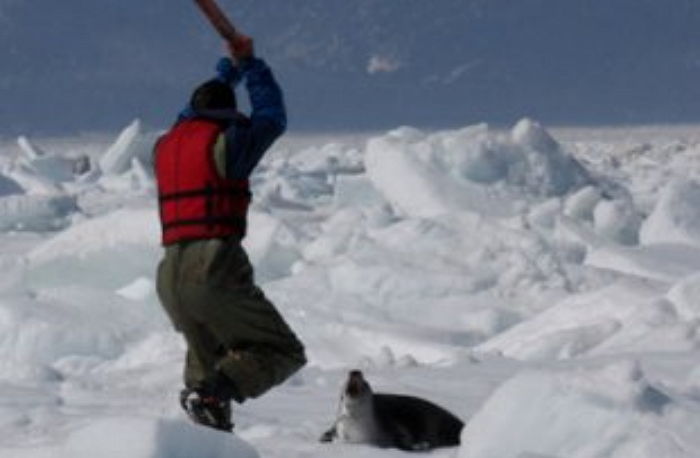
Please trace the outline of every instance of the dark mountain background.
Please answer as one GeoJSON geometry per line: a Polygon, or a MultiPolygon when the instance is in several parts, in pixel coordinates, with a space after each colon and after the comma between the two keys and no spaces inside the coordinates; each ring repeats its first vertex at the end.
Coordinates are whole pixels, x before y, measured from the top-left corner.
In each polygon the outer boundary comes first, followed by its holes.
{"type": "MultiPolygon", "coordinates": [[[[527,114],[550,124],[579,124],[592,125],[700,122],[700,0],[219,0],[238,25],[256,39],[257,51],[273,66],[286,92],[292,129],[301,130],[342,130],[381,129],[403,124],[431,127],[462,125],[478,121],[508,123],[527,114]]],[[[189,0],[0,0],[0,134],[73,132],[119,128],[136,116],[155,128],[167,126],[187,98],[192,87],[212,74],[211,68],[224,48],[189,0]]]]}

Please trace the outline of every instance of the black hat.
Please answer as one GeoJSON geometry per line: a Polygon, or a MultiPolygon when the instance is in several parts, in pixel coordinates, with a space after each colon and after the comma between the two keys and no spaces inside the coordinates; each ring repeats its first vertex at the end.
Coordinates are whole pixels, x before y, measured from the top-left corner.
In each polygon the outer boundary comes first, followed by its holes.
{"type": "Polygon", "coordinates": [[[212,110],[235,109],[237,107],[235,93],[229,84],[213,79],[202,84],[195,90],[191,98],[191,106],[194,111],[199,112],[203,112],[212,110]]]}

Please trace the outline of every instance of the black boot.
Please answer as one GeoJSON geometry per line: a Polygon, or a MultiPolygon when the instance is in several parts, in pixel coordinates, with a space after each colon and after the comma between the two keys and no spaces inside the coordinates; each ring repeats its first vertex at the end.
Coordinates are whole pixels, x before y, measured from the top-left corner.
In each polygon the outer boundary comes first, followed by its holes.
{"type": "Polygon", "coordinates": [[[215,396],[205,395],[195,390],[189,389],[183,389],[180,394],[180,402],[182,407],[187,413],[191,420],[199,424],[224,431],[231,432],[234,426],[231,420],[231,405],[229,400],[224,400],[215,396]]]}

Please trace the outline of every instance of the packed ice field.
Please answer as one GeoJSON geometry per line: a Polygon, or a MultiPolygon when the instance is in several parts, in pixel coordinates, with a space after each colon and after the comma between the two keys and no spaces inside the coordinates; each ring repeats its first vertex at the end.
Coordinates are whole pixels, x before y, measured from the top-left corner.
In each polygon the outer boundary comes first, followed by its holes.
{"type": "Polygon", "coordinates": [[[402,457],[403,452],[350,444],[322,444],[317,441],[336,416],[339,391],[349,369],[362,369],[376,391],[421,396],[447,408],[466,421],[459,448],[435,450],[431,456],[466,458],[691,458],[700,454],[700,128],[595,129],[548,129],[526,118],[507,130],[476,125],[454,130],[427,132],[407,127],[370,135],[289,136],[272,150],[252,178],[255,197],[246,247],[256,268],[256,279],[306,345],[309,364],[289,381],[259,399],[234,407],[235,436],[191,425],[177,403],[185,345],[160,308],[154,289],[154,273],[161,251],[150,153],[157,134],[135,122],[113,137],[88,136],[65,139],[7,139],[0,143],[0,454],[4,458],[402,457]]]}

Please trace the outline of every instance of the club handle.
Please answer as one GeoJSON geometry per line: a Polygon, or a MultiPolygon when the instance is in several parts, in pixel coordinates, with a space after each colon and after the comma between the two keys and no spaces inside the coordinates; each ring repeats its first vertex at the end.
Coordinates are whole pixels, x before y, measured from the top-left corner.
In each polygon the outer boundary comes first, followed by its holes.
{"type": "Polygon", "coordinates": [[[235,27],[223,11],[214,0],[195,0],[195,2],[199,7],[217,32],[227,41],[233,41],[236,37],[238,33],[235,27]]]}

